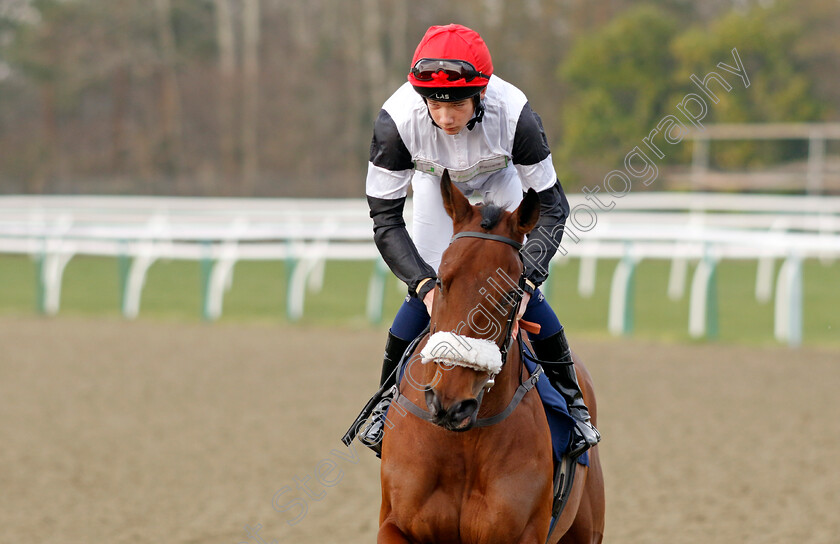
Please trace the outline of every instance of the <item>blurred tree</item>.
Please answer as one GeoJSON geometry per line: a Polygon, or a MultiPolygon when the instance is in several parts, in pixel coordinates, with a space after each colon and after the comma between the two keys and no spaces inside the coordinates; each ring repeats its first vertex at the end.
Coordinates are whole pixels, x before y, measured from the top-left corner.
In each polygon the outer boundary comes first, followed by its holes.
{"type": "Polygon", "coordinates": [[[35,147],[35,164],[27,185],[27,190],[36,193],[42,192],[47,180],[58,174],[61,163],[62,149],[60,144],[59,123],[58,117],[60,82],[66,75],[67,65],[62,62],[62,57],[67,53],[63,45],[68,27],[65,23],[77,16],[77,5],[53,0],[34,0],[31,6],[37,13],[28,23],[17,26],[13,41],[7,50],[5,57],[12,67],[24,74],[34,82],[40,102],[40,132],[36,140],[27,143],[35,147]]]}
{"type": "Polygon", "coordinates": [[[242,149],[242,167],[241,174],[243,194],[253,194],[255,189],[259,170],[258,132],[260,69],[259,49],[260,35],[260,0],[243,0],[242,32],[243,38],[242,102],[242,120],[241,127],[242,149]]]}
{"type": "Polygon", "coordinates": [[[788,0],[789,10],[795,10],[796,17],[800,19],[803,33],[792,45],[792,52],[798,60],[799,66],[804,67],[809,79],[813,84],[814,93],[825,107],[824,116],[837,120],[840,115],[840,6],[836,0],[808,0],[794,3],[788,0]]]}
{"type": "Polygon", "coordinates": [[[154,6],[160,54],[159,83],[160,94],[159,103],[159,120],[161,132],[160,143],[161,164],[164,174],[178,176],[180,172],[182,129],[182,112],[177,70],[177,50],[173,25],[171,0],[155,0],[154,6]]]}
{"type": "Polygon", "coordinates": [[[684,0],[654,0],[640,8],[631,0],[524,0],[520,3],[483,0],[409,2],[405,0],[319,0],[270,2],[235,0],[0,0],[0,191],[58,191],[335,196],[362,196],[372,124],[380,105],[405,79],[413,49],[429,25],[459,22],[479,30],[492,50],[496,74],[522,88],[543,120],[562,180],[573,190],[566,171],[598,178],[646,135],[659,116],[673,111],[675,98],[689,89],[689,73],[706,74],[736,46],[751,59],[747,68],[768,77],[765,83],[754,80],[757,103],[731,103],[720,114],[723,120],[819,118],[835,114],[840,97],[840,11],[835,0],[713,0],[701,3],[684,0]]]}
{"type": "Polygon", "coordinates": [[[674,61],[669,45],[679,31],[677,22],[661,10],[649,5],[631,9],[618,16],[599,31],[577,40],[559,73],[570,89],[564,108],[564,138],[561,153],[564,162],[579,172],[587,170],[586,163],[594,161],[599,165],[620,164],[625,154],[641,140],[669,106],[668,98],[675,92],[671,77],[674,61]]]}
{"type": "Polygon", "coordinates": [[[234,128],[236,113],[235,104],[236,58],[234,22],[230,0],[214,0],[215,10],[216,34],[219,78],[217,92],[217,103],[218,125],[217,129],[219,145],[219,160],[222,180],[230,180],[234,179],[236,161],[235,157],[236,151],[234,128]]]}
{"type": "MultiPolygon", "coordinates": [[[[816,74],[809,74],[807,52],[797,48],[797,44],[807,36],[810,30],[801,16],[803,4],[814,3],[788,0],[767,6],[758,5],[745,12],[731,12],[707,27],[695,27],[675,40],[672,49],[678,64],[671,77],[678,88],[671,101],[675,104],[688,92],[698,92],[697,87],[691,84],[689,77],[694,74],[703,80],[705,74],[713,70],[724,76],[732,87],[732,91],[715,92],[721,101],[710,107],[710,112],[704,122],[774,122],[815,121],[825,118],[827,107],[815,94],[813,79],[816,74]],[[740,78],[717,67],[719,61],[735,67],[732,48],[737,50],[751,84],[747,90],[740,78]]],[[[714,158],[717,164],[728,167],[742,167],[751,163],[760,164],[799,157],[807,147],[807,142],[779,142],[769,143],[752,141],[715,146],[714,158]]]]}

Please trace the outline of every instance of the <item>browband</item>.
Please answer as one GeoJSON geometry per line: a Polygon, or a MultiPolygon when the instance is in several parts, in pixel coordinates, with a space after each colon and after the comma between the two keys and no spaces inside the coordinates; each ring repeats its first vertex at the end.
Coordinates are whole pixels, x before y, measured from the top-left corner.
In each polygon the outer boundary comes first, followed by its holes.
{"type": "Polygon", "coordinates": [[[513,247],[518,251],[523,247],[523,244],[509,238],[499,235],[487,233],[469,231],[466,231],[455,234],[452,238],[450,243],[459,238],[468,237],[478,238],[496,241],[508,244],[513,247]]]}

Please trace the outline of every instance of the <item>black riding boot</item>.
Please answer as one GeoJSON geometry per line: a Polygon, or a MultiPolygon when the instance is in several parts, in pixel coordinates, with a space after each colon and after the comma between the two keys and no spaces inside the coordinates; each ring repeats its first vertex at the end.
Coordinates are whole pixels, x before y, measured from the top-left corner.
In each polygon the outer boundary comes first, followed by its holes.
{"type": "Polygon", "coordinates": [[[396,382],[396,368],[401,358],[411,341],[402,339],[392,334],[389,329],[385,350],[379,388],[388,387],[379,402],[372,411],[369,426],[359,435],[359,439],[363,444],[371,449],[379,456],[381,455],[381,442],[384,435],[385,415],[394,395],[396,382]]]}
{"type": "Polygon", "coordinates": [[[590,415],[585,403],[576,375],[570,349],[563,328],[559,332],[545,339],[531,341],[536,357],[548,363],[561,363],[544,365],[544,370],[551,383],[566,400],[570,414],[576,422],[569,454],[575,458],[600,441],[601,435],[590,422],[590,415]]]}

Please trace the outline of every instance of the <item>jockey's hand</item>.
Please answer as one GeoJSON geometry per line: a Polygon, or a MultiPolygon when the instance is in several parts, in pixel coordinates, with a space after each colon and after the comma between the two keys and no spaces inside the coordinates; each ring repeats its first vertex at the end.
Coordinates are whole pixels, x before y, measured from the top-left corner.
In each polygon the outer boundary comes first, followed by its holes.
{"type": "Polygon", "coordinates": [[[427,311],[430,316],[432,315],[432,310],[434,299],[434,295],[436,290],[434,288],[427,292],[428,293],[424,296],[423,303],[425,304],[427,311]]]}
{"type": "Polygon", "coordinates": [[[512,335],[515,339],[519,331],[519,321],[523,316],[526,310],[531,297],[531,294],[527,292],[524,292],[520,305],[518,309],[516,317],[514,321],[512,332],[512,335]]]}

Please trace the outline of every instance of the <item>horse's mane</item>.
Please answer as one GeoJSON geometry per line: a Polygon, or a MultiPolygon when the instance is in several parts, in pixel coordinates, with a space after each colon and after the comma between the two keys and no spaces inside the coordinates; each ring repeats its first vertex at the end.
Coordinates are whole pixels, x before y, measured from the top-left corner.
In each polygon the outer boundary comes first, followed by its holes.
{"type": "Polygon", "coordinates": [[[505,208],[493,203],[487,203],[479,206],[481,211],[482,219],[480,225],[482,229],[489,230],[496,226],[501,218],[505,208]]]}

